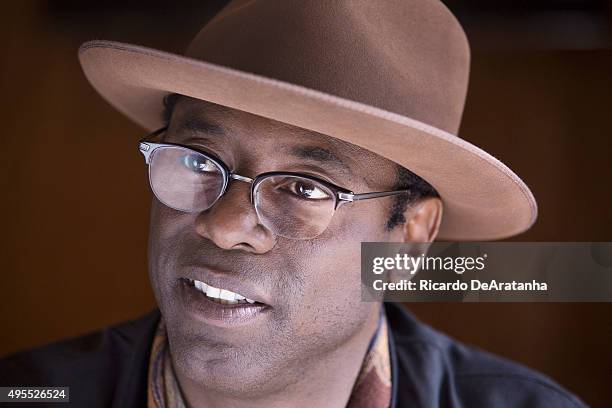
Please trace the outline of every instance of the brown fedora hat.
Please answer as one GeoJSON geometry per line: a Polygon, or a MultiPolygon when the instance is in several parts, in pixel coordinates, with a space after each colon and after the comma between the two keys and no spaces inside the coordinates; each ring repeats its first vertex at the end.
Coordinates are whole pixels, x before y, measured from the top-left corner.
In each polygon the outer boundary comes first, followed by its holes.
{"type": "Polygon", "coordinates": [[[533,224],[538,213],[535,199],[526,184],[505,165],[484,151],[456,136],[462,115],[469,74],[469,45],[460,24],[439,0],[336,0],[237,0],[231,2],[200,31],[183,56],[134,45],[105,41],[91,41],[80,46],[79,57],[84,73],[97,91],[117,109],[150,131],[162,126],[163,97],[170,93],[177,93],[223,105],[338,138],[374,152],[411,170],[436,188],[444,204],[444,214],[438,238],[446,240],[483,240],[504,238],[523,232],[533,224]]]}

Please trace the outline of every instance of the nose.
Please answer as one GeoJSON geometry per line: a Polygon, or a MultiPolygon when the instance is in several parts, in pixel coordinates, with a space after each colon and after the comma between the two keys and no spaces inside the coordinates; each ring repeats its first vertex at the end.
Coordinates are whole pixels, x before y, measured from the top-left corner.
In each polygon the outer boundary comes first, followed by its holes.
{"type": "Polygon", "coordinates": [[[274,247],[276,239],[275,235],[261,224],[254,208],[250,200],[250,184],[236,181],[230,183],[226,192],[211,208],[199,214],[196,220],[196,232],[201,236],[212,241],[220,248],[230,250],[242,250],[257,254],[266,253],[274,247]]]}

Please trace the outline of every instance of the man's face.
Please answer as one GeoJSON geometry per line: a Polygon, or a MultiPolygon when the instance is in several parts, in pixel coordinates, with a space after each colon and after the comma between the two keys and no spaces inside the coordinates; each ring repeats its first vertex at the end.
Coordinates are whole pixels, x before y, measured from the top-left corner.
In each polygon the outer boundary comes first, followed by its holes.
{"type": "MultiPolygon", "coordinates": [[[[263,393],[282,388],[297,381],[302,371],[315,364],[324,356],[372,332],[378,318],[379,304],[361,302],[360,265],[360,242],[365,241],[385,241],[390,238],[386,226],[392,198],[368,200],[340,206],[327,229],[312,240],[296,240],[276,236],[260,224],[250,198],[250,183],[233,181],[224,196],[209,210],[199,213],[187,213],[174,210],[153,199],[149,246],[150,277],[157,301],[167,326],[171,354],[177,370],[185,377],[208,388],[227,393],[263,393]],[[237,286],[265,305],[255,314],[242,319],[240,310],[229,310],[212,320],[197,311],[215,306],[195,289],[187,286],[185,278],[195,278],[205,282],[214,280],[215,286],[238,292],[237,286]]],[[[394,164],[370,152],[326,136],[239,111],[184,97],[176,104],[164,142],[183,144],[212,153],[225,162],[232,172],[252,178],[263,172],[276,171],[300,172],[321,178],[358,193],[393,189],[396,180],[394,164]]]]}

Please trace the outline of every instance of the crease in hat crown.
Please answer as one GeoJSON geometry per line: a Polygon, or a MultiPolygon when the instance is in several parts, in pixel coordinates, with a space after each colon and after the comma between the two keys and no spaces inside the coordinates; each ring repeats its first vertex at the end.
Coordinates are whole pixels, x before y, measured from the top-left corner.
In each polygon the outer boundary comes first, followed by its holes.
{"type": "Polygon", "coordinates": [[[452,240],[483,240],[504,238],[523,232],[533,224],[537,216],[537,205],[530,190],[512,170],[483,150],[456,136],[460,125],[468,84],[470,53],[467,38],[459,22],[443,4],[436,0],[345,0],[331,1],[309,0],[236,0],[231,2],[200,31],[182,56],[134,45],[100,41],[86,43],[79,49],[79,57],[85,74],[96,90],[118,110],[149,130],[162,125],[163,98],[170,93],[177,93],[223,105],[335,137],[372,151],[409,169],[435,186],[444,203],[444,214],[438,238],[452,240]]]}

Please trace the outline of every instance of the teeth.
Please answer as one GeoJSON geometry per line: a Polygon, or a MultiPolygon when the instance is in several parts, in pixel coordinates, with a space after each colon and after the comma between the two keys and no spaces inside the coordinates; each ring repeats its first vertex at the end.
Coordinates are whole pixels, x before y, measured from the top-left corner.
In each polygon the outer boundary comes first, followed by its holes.
{"type": "Polygon", "coordinates": [[[221,289],[220,291],[219,298],[225,300],[231,301],[235,300],[235,293],[224,289],[221,289]]]}
{"type": "Polygon", "coordinates": [[[219,303],[226,304],[234,304],[248,302],[246,303],[252,304],[256,302],[237,293],[224,289],[217,288],[206,284],[200,281],[196,280],[189,280],[194,283],[194,286],[208,297],[219,301],[219,303]]]}
{"type": "Polygon", "coordinates": [[[220,298],[220,294],[221,290],[218,288],[210,286],[209,285],[205,292],[208,297],[219,298],[220,298]]]}

